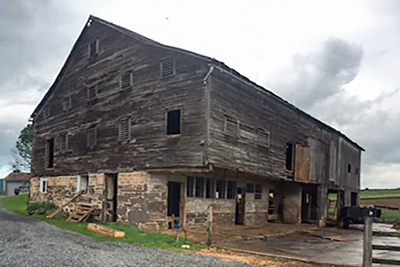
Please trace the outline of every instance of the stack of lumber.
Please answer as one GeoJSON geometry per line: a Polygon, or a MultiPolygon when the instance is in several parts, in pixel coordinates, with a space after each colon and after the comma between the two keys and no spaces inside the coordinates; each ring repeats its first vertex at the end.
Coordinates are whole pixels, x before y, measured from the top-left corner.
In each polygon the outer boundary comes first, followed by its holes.
{"type": "Polygon", "coordinates": [[[92,223],[89,223],[87,229],[94,232],[98,233],[105,236],[116,238],[120,237],[125,237],[125,232],[116,230],[105,226],[92,223]]]}

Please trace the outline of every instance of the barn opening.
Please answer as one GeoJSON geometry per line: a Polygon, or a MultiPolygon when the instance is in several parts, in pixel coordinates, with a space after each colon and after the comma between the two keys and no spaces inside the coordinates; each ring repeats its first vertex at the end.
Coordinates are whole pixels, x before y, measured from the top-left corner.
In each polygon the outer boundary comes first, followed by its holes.
{"type": "Polygon", "coordinates": [[[53,168],[54,166],[54,138],[46,141],[46,168],[53,168]]]}
{"type": "Polygon", "coordinates": [[[179,109],[177,110],[172,110],[167,112],[167,135],[173,135],[180,134],[181,132],[181,110],[179,109]]]}
{"type": "Polygon", "coordinates": [[[181,183],[179,182],[168,182],[168,199],[167,197],[168,205],[167,209],[168,223],[168,228],[173,229],[171,228],[176,228],[177,225],[180,221],[180,212],[181,190],[181,183]]]}

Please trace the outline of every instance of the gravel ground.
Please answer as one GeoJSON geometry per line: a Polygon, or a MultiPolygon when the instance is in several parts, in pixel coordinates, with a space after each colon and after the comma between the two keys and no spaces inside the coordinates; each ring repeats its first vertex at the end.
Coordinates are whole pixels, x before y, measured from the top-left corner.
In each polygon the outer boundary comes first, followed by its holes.
{"type": "Polygon", "coordinates": [[[79,234],[59,229],[44,222],[33,220],[27,217],[18,215],[10,212],[0,206],[0,266],[111,266],[208,266],[246,266],[235,262],[226,263],[217,258],[209,257],[205,257],[188,253],[177,253],[169,251],[144,248],[123,244],[101,242],[79,234]]]}

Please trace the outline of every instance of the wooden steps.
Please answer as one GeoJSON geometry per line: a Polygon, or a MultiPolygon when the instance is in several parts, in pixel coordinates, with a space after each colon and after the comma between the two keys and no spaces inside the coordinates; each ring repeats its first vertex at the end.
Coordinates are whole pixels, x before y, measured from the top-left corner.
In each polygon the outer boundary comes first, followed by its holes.
{"type": "Polygon", "coordinates": [[[97,207],[98,206],[90,203],[84,203],[80,202],[82,203],[76,203],[75,211],[68,217],[66,221],[71,222],[83,222],[87,220],[91,214],[97,207]]]}
{"type": "Polygon", "coordinates": [[[68,200],[63,204],[56,210],[50,214],[45,218],[50,219],[52,219],[54,217],[63,210],[63,208],[70,204],[73,201],[83,194],[84,192],[85,191],[81,190],[70,199],[68,200]]]}

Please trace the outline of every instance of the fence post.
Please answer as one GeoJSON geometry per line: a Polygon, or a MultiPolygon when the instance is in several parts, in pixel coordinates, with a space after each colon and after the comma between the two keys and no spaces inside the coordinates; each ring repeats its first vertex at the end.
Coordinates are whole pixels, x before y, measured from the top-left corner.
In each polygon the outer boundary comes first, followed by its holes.
{"type": "Polygon", "coordinates": [[[363,267],[371,267],[372,265],[372,229],[373,217],[367,216],[364,219],[364,231],[363,250],[363,267]]]}
{"type": "Polygon", "coordinates": [[[207,226],[207,236],[206,245],[210,246],[212,243],[212,232],[213,214],[213,208],[210,204],[210,206],[208,206],[207,226]]]}

